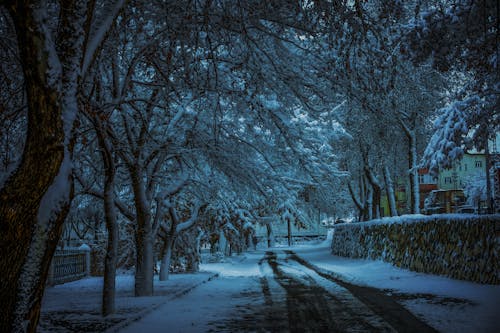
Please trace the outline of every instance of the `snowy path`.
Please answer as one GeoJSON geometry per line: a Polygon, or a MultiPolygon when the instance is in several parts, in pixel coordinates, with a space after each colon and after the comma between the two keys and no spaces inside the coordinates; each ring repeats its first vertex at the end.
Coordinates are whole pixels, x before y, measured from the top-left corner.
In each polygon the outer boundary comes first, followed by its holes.
{"type": "Polygon", "coordinates": [[[234,278],[217,279],[198,287],[184,297],[169,302],[143,318],[122,330],[120,332],[200,332],[229,330],[235,332],[235,330],[229,329],[232,318],[244,318],[253,314],[252,308],[263,304],[258,280],[251,277],[234,278]]]}
{"type": "Polygon", "coordinates": [[[372,331],[385,332],[403,331],[408,332],[433,332],[434,330],[419,320],[403,307],[381,292],[373,288],[361,287],[344,282],[320,270],[296,255],[293,251],[285,250],[286,256],[278,255],[274,252],[266,252],[266,259],[274,273],[274,277],[287,292],[288,314],[291,332],[311,331],[372,332],[372,331]]]}
{"type": "Polygon", "coordinates": [[[432,332],[436,331],[418,319],[388,296],[373,288],[361,288],[341,281],[324,273],[289,250],[275,250],[248,255],[245,261],[228,264],[207,265],[221,270],[222,277],[200,286],[182,298],[169,302],[144,318],[128,327],[120,332],[210,332],[395,332],[399,331],[412,332],[432,332]],[[377,300],[369,303],[368,298],[377,300]]]}
{"type": "Polygon", "coordinates": [[[166,302],[180,298],[187,294],[198,286],[217,277],[212,273],[200,273],[196,274],[173,274],[168,281],[159,281],[155,279],[155,289],[154,296],[148,297],[134,297],[133,293],[134,287],[134,275],[117,275],[116,295],[117,313],[106,317],[101,317],[100,312],[103,277],[92,277],[47,288],[44,296],[38,332],[62,332],[102,332],[108,330],[113,332],[129,323],[140,319],[153,310],[166,302]]]}
{"type": "Polygon", "coordinates": [[[201,264],[202,272],[195,274],[173,274],[168,282],[155,281],[155,297],[133,297],[133,275],[119,275],[117,282],[117,314],[103,318],[99,314],[102,278],[88,278],[47,289],[42,312],[41,332],[237,332],[296,332],[321,331],[344,332],[427,332],[435,330],[442,332],[499,332],[500,304],[500,286],[482,285],[399,269],[384,262],[344,258],[332,256],[327,242],[321,245],[266,249],[227,258],[221,263],[201,264]]]}
{"type": "Polygon", "coordinates": [[[441,332],[457,333],[480,332],[500,332],[500,285],[483,285],[467,281],[456,280],[445,277],[415,272],[395,267],[387,263],[380,261],[347,258],[332,256],[329,247],[325,246],[321,247],[310,246],[301,248],[296,251],[300,256],[317,267],[331,273],[336,277],[357,286],[372,287],[382,291],[396,300],[416,316],[441,332]]]}

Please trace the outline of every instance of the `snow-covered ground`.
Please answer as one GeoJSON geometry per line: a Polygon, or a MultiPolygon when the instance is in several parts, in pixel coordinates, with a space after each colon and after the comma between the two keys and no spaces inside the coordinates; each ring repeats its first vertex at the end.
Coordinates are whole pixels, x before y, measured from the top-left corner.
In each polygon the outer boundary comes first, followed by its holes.
{"type": "Polygon", "coordinates": [[[47,288],[43,299],[41,316],[38,332],[101,332],[108,329],[113,331],[141,318],[166,302],[180,298],[197,286],[215,278],[213,273],[198,273],[196,274],[171,274],[169,281],[159,281],[156,275],[154,283],[154,297],[134,297],[134,276],[129,274],[121,274],[116,277],[116,300],[117,310],[115,314],[103,318],[100,314],[101,298],[103,277],[92,277],[47,288]]]}
{"type": "MultiPolygon", "coordinates": [[[[238,256],[234,256],[221,263],[206,263],[201,265],[202,273],[191,275],[172,275],[170,281],[164,282],[155,281],[156,296],[149,298],[133,298],[133,276],[120,276],[118,282],[118,313],[119,325],[107,325],[108,331],[135,332],[199,332],[237,331],[241,325],[259,325],[266,314],[258,313],[266,302],[266,296],[262,286],[263,276],[273,275],[268,266],[260,265],[267,249],[261,249],[238,256]],[[205,283],[214,273],[218,274],[217,278],[205,283]],[[196,286],[187,293],[180,292],[196,286]]],[[[500,286],[483,285],[399,269],[387,263],[376,261],[348,259],[330,255],[328,240],[321,244],[290,247],[297,255],[318,267],[332,272],[346,282],[382,289],[396,297],[398,301],[419,318],[441,332],[500,332],[500,286]]],[[[100,287],[103,279],[91,278],[47,289],[43,310],[45,314],[70,310],[97,317],[100,301],[100,287]]],[[[283,268],[288,272],[296,272],[299,279],[301,274],[296,263],[290,262],[290,268],[283,268]]],[[[338,288],[326,281],[322,285],[326,291],[339,292],[338,288]]],[[[284,246],[272,250],[283,257],[284,246]]],[[[284,302],[285,292],[273,301],[284,302]]],[[[42,331],[52,331],[46,321],[42,331]]],[[[72,319],[80,320],[75,313],[72,319]]],[[[270,286],[275,289],[280,286],[270,286]]]]}
{"type": "MultiPolygon", "coordinates": [[[[385,290],[390,294],[394,294],[407,309],[439,331],[446,332],[498,332],[500,328],[500,286],[483,285],[400,269],[380,261],[350,259],[332,256],[329,249],[329,242],[317,245],[287,248],[283,247],[275,248],[276,251],[290,249],[316,266],[336,273],[344,281],[385,290]]],[[[231,308],[242,306],[245,299],[236,299],[220,296],[227,291],[226,296],[238,294],[238,289],[257,292],[258,286],[255,279],[249,279],[270,273],[260,271],[257,263],[263,257],[263,250],[232,258],[224,263],[202,264],[202,271],[217,272],[220,276],[217,283],[207,284],[205,289],[188,294],[181,302],[186,308],[178,307],[178,303],[168,303],[159,311],[130,327],[126,332],[134,332],[142,328],[152,330],[156,327],[167,325],[182,331],[190,321],[193,331],[202,331],[209,327],[205,324],[217,317],[217,311],[231,315],[231,308]],[[196,311],[184,312],[180,321],[165,320],[161,313],[182,313],[183,309],[192,308],[192,303],[200,305],[195,306],[196,311]],[[190,313],[198,313],[193,319],[189,319],[190,313]],[[210,303],[210,310],[203,306],[210,303]],[[163,321],[162,325],[158,325],[158,320],[163,321]]],[[[256,296],[254,302],[264,302],[256,296]]]]}
{"type": "Polygon", "coordinates": [[[434,275],[419,273],[397,268],[387,263],[380,261],[354,259],[332,256],[328,246],[295,248],[294,251],[301,257],[321,268],[334,272],[343,280],[354,284],[373,287],[384,290],[397,296],[402,304],[414,314],[438,330],[444,332],[500,332],[500,285],[483,285],[466,281],[462,281],[434,275]]]}

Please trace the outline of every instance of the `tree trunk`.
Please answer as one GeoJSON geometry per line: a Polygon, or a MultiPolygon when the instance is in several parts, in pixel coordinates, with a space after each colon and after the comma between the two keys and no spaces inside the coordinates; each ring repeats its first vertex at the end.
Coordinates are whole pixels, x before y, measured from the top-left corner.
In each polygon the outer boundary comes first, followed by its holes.
{"type": "Polygon", "coordinates": [[[360,198],[356,197],[355,193],[350,182],[348,182],[348,186],[349,192],[354,203],[358,210],[358,221],[362,221],[363,220],[364,212],[364,204],[360,198]]]}
{"type": "Polygon", "coordinates": [[[268,248],[273,247],[274,245],[274,237],[272,227],[270,223],[268,223],[267,225],[266,223],[267,235],[267,242],[268,248]]]}
{"type": "Polygon", "coordinates": [[[219,236],[217,234],[213,233],[212,233],[209,238],[210,248],[210,252],[211,254],[215,254],[217,252],[217,248],[218,240],[219,236]]]}
{"type": "Polygon", "coordinates": [[[409,175],[409,181],[410,187],[409,191],[410,195],[408,196],[410,199],[410,212],[413,214],[420,214],[420,192],[418,174],[418,166],[417,143],[417,139],[415,131],[415,117],[411,121],[414,125],[410,128],[400,117],[399,122],[403,129],[408,140],[408,153],[409,175]]]}
{"type": "Polygon", "coordinates": [[[371,186],[367,186],[366,206],[367,221],[368,220],[369,221],[373,219],[373,190],[371,186]]]}
{"type": "Polygon", "coordinates": [[[372,214],[375,219],[380,219],[381,216],[380,211],[381,195],[381,191],[380,187],[374,187],[373,194],[373,205],[372,210],[373,208],[373,214],[372,214]]]}
{"type": "Polygon", "coordinates": [[[150,225],[141,223],[137,226],[136,237],[136,250],[137,256],[136,261],[135,284],[135,296],[153,296],[153,275],[154,271],[153,254],[153,242],[151,234],[152,234],[150,225]]]}
{"type": "MultiPolygon", "coordinates": [[[[0,298],[2,302],[0,309],[0,332],[35,331],[39,317],[41,301],[51,259],[62,232],[62,226],[70,205],[72,192],[70,134],[74,118],[69,115],[63,123],[63,116],[76,113],[76,92],[72,89],[61,91],[60,85],[77,82],[71,74],[64,77],[61,68],[56,68],[59,59],[52,59],[56,51],[45,26],[46,12],[27,1],[16,3],[12,1],[8,8],[16,29],[19,57],[23,70],[28,110],[27,115],[27,135],[21,160],[16,170],[8,179],[0,190],[0,266],[2,270],[0,289],[0,298]]],[[[64,64],[70,66],[74,64],[70,58],[72,51],[79,44],[69,37],[60,52],[69,56],[64,64]]],[[[66,25],[66,16],[72,14],[74,8],[70,6],[63,16],[60,27],[63,32],[74,27],[66,25]]],[[[71,24],[79,24],[77,19],[71,24]]]]}
{"type": "Polygon", "coordinates": [[[287,234],[288,242],[288,246],[291,246],[292,244],[292,240],[291,227],[291,223],[290,219],[287,219],[287,234]]]}
{"type": "Polygon", "coordinates": [[[135,234],[136,246],[136,257],[135,286],[135,296],[153,296],[153,276],[154,272],[153,253],[153,240],[151,220],[151,216],[148,208],[147,199],[145,191],[145,185],[143,181],[141,169],[134,165],[130,170],[130,173],[134,195],[134,203],[136,210],[136,221],[137,225],[135,234]]]}
{"type": "MultiPolygon", "coordinates": [[[[16,317],[11,332],[35,332],[39,321],[41,306],[50,264],[62,231],[62,227],[66,216],[69,211],[70,203],[67,203],[62,209],[57,219],[53,222],[52,227],[48,230],[38,224],[34,233],[34,239],[29,250],[28,257],[24,265],[20,278],[17,292],[18,298],[16,306],[16,317]]],[[[71,188],[71,196],[74,194],[71,188]]]]}
{"type": "Polygon", "coordinates": [[[104,279],[102,295],[102,306],[101,310],[103,317],[115,312],[115,288],[116,270],[118,249],[119,231],[117,223],[114,187],[114,182],[116,170],[112,148],[104,136],[105,130],[100,126],[99,119],[95,119],[95,126],[99,141],[100,148],[105,170],[104,193],[104,204],[106,228],[108,232],[107,239],[107,247],[105,261],[104,279]]]}
{"type": "Polygon", "coordinates": [[[390,216],[396,216],[398,215],[395,196],[394,187],[389,168],[385,165],[383,171],[387,197],[388,198],[389,210],[390,216]]]}
{"type": "Polygon", "coordinates": [[[197,272],[199,269],[199,265],[201,261],[201,241],[203,237],[205,234],[205,233],[200,227],[196,240],[196,259],[195,266],[197,272]]]}
{"type": "MultiPolygon", "coordinates": [[[[1,225],[0,234],[0,267],[2,267],[2,282],[0,286],[0,298],[2,302],[0,309],[0,332],[21,331],[23,325],[22,321],[33,320],[30,325],[36,325],[37,318],[31,316],[32,309],[25,309],[23,314],[18,313],[22,318],[14,324],[16,304],[19,300],[18,287],[24,289],[27,281],[21,281],[21,273],[24,265],[32,261],[27,258],[30,248],[30,244],[41,244],[41,252],[34,254],[41,257],[36,269],[42,271],[45,260],[41,260],[51,247],[55,249],[59,236],[56,231],[61,229],[64,218],[59,219],[54,223],[43,221],[43,225],[39,225],[37,215],[41,208],[40,204],[59,172],[64,156],[64,135],[60,116],[61,112],[60,108],[49,104],[58,104],[39,87],[27,87],[33,95],[39,94],[39,97],[33,96],[29,97],[28,134],[21,163],[15,173],[9,178],[0,192],[0,221],[1,225]],[[55,245],[50,244],[49,239],[54,239],[55,245]],[[51,235],[44,238],[44,233],[51,235]]],[[[39,271],[32,274],[39,275],[39,271]]],[[[32,83],[27,81],[27,86],[32,83]]]]}
{"type": "Polygon", "coordinates": [[[486,188],[486,195],[487,213],[490,214],[494,213],[494,208],[492,192],[491,180],[490,171],[490,154],[489,149],[488,140],[486,137],[485,150],[485,160],[486,188]]]}
{"type": "Polygon", "coordinates": [[[370,220],[371,211],[371,207],[369,204],[369,198],[371,197],[369,184],[368,186],[367,182],[366,177],[367,176],[361,175],[359,181],[360,195],[361,201],[363,205],[362,216],[361,221],[365,221],[370,220]]]}
{"type": "Polygon", "coordinates": [[[117,259],[119,235],[118,224],[117,226],[116,219],[114,223],[110,222],[108,226],[108,221],[107,222],[108,235],[107,244],[107,249],[105,261],[104,280],[102,296],[102,315],[105,316],[115,313],[116,309],[115,302],[115,288],[117,259]]]}
{"type": "Polygon", "coordinates": [[[219,247],[219,252],[220,252],[224,255],[228,255],[228,241],[224,234],[223,230],[220,230],[219,233],[219,237],[218,241],[219,247]]]}
{"type": "Polygon", "coordinates": [[[411,201],[411,214],[420,214],[420,194],[419,190],[418,169],[417,143],[417,138],[413,130],[407,134],[409,141],[409,171],[410,179],[411,201]]]}
{"type": "Polygon", "coordinates": [[[160,268],[160,273],[159,280],[164,281],[168,280],[172,253],[175,242],[176,237],[175,233],[178,222],[176,212],[174,215],[174,208],[170,206],[169,210],[171,217],[171,222],[170,229],[166,235],[164,239],[164,244],[162,248],[162,258],[160,268]]]}
{"type": "Polygon", "coordinates": [[[365,171],[366,177],[371,186],[372,191],[371,192],[371,211],[372,209],[371,217],[378,219],[380,218],[380,213],[381,191],[381,187],[380,183],[377,178],[370,166],[365,165],[365,171]]]}
{"type": "Polygon", "coordinates": [[[161,264],[160,275],[160,281],[168,280],[168,276],[173,248],[175,244],[176,239],[180,232],[182,232],[192,227],[196,223],[201,206],[197,206],[191,213],[191,217],[187,220],[181,223],[179,216],[175,207],[170,202],[169,212],[171,223],[170,230],[167,234],[162,251],[163,256],[161,264]]]}
{"type": "Polygon", "coordinates": [[[171,237],[170,234],[165,241],[165,243],[162,260],[161,261],[159,281],[164,281],[168,280],[169,276],[169,272],[171,260],[172,253],[175,242],[175,237],[171,237]]]}

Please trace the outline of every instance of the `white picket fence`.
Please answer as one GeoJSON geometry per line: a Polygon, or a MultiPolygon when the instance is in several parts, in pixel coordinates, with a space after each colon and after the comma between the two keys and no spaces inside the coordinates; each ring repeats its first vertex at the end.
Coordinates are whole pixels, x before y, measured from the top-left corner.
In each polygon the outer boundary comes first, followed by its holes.
{"type": "Polygon", "coordinates": [[[83,245],[78,248],[66,248],[63,250],[56,250],[50,266],[47,281],[48,285],[55,285],[77,280],[90,275],[90,249],[87,245],[83,245]]]}

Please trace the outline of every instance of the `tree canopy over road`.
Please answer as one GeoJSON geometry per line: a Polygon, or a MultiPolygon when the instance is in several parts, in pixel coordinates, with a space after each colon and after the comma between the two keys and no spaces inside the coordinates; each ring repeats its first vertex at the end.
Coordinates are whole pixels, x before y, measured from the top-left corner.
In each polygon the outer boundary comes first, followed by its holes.
{"type": "Polygon", "coordinates": [[[468,147],[485,148],[485,143],[499,131],[499,3],[493,0],[353,1],[300,0],[258,1],[202,0],[163,1],[119,0],[4,0],[0,6],[0,244],[1,287],[0,331],[35,331],[49,265],[63,232],[90,233],[106,254],[102,313],[114,313],[114,271],[133,257],[136,296],[152,295],[155,259],[162,259],[163,279],[179,256],[190,257],[188,267],[195,267],[200,242],[218,243],[225,238],[233,251],[241,251],[248,247],[257,224],[266,226],[271,234],[274,223],[291,223],[306,228],[318,210],[329,216],[342,217],[355,210],[362,221],[380,216],[380,199],[384,192],[389,199],[391,216],[399,213],[394,201],[393,178],[404,177],[411,186],[411,213],[419,213],[418,167],[424,165],[432,169],[449,166],[468,147]]]}

